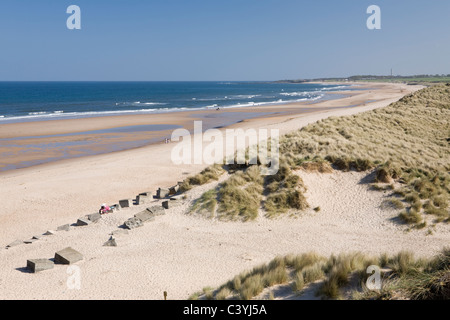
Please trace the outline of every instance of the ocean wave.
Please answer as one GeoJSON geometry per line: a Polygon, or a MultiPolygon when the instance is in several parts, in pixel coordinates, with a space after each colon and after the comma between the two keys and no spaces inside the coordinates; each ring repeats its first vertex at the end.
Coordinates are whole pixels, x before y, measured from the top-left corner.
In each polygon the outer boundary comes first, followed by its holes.
{"type": "Polygon", "coordinates": [[[337,86],[325,88],[321,88],[320,91],[332,91],[340,89],[350,89],[350,86],[346,85],[341,85],[343,86],[337,86]]]}
{"type": "Polygon", "coordinates": [[[8,121],[22,120],[33,119],[42,119],[46,118],[51,119],[59,118],[63,119],[64,118],[90,116],[94,116],[122,114],[130,113],[147,112],[153,112],[159,109],[141,109],[139,110],[122,110],[100,111],[73,112],[55,112],[51,113],[47,112],[31,112],[27,115],[19,116],[15,116],[1,117],[0,116],[1,120],[8,121]]]}
{"type": "Polygon", "coordinates": [[[228,99],[251,99],[262,96],[260,95],[231,95],[233,96],[229,96],[228,99]]]}
{"type": "Polygon", "coordinates": [[[307,98],[307,97],[299,99],[287,100],[279,99],[274,101],[262,102],[257,102],[239,103],[232,105],[220,107],[223,108],[235,108],[242,107],[263,106],[267,106],[274,105],[291,103],[309,101],[315,101],[320,99],[324,97],[324,94],[321,94],[317,96],[312,98],[307,98]]]}
{"type": "Polygon", "coordinates": [[[9,121],[13,122],[18,121],[25,121],[29,120],[32,121],[77,118],[103,116],[123,115],[130,114],[142,114],[161,113],[183,111],[190,111],[209,110],[215,108],[225,109],[229,108],[250,107],[265,106],[290,103],[309,101],[314,101],[323,98],[324,94],[320,94],[313,97],[305,97],[298,99],[281,99],[263,102],[257,102],[253,101],[236,103],[237,104],[225,105],[215,104],[196,107],[180,107],[146,108],[142,108],[126,110],[87,111],[79,112],[65,112],[61,110],[55,111],[51,111],[31,112],[26,115],[16,116],[10,116],[0,115],[0,122],[4,122],[9,121]]]}
{"type": "Polygon", "coordinates": [[[327,91],[343,90],[347,89],[351,89],[350,86],[344,85],[340,86],[336,86],[323,88],[318,88],[313,91],[309,91],[289,92],[284,92],[284,89],[280,94],[280,95],[285,96],[289,96],[293,97],[298,96],[309,96],[319,94],[322,92],[327,91]]]}
{"type": "Polygon", "coordinates": [[[58,111],[44,111],[32,112],[28,112],[28,115],[31,116],[37,116],[46,115],[57,114],[61,114],[65,112],[61,110],[56,110],[58,111]]]}
{"type": "Polygon", "coordinates": [[[134,102],[119,102],[114,105],[119,106],[145,106],[162,105],[166,105],[166,103],[154,102],[143,102],[138,101],[134,102]]]}
{"type": "Polygon", "coordinates": [[[148,108],[144,109],[122,110],[93,111],[79,112],[75,112],[53,113],[43,112],[32,114],[20,116],[0,116],[0,121],[12,121],[12,122],[20,120],[47,120],[51,119],[53,120],[57,119],[76,118],[103,116],[123,115],[128,114],[144,114],[151,113],[185,111],[190,110],[192,111],[203,110],[207,109],[205,107],[193,108],[181,107],[179,108],[148,108]]]}
{"type": "Polygon", "coordinates": [[[293,97],[300,96],[309,96],[318,94],[318,92],[304,91],[300,91],[302,92],[284,92],[280,93],[280,95],[293,97]]]}
{"type": "Polygon", "coordinates": [[[47,114],[47,113],[46,111],[42,111],[40,112],[29,112],[28,115],[32,116],[36,115],[40,115],[47,114]]]}
{"type": "Polygon", "coordinates": [[[228,99],[229,98],[225,96],[225,97],[206,98],[196,98],[195,101],[207,102],[212,101],[224,101],[228,99]]]}
{"type": "Polygon", "coordinates": [[[229,96],[220,97],[208,98],[192,98],[192,100],[197,101],[207,102],[208,101],[217,101],[236,100],[240,100],[251,99],[259,97],[261,97],[261,95],[231,95],[229,96]]]}

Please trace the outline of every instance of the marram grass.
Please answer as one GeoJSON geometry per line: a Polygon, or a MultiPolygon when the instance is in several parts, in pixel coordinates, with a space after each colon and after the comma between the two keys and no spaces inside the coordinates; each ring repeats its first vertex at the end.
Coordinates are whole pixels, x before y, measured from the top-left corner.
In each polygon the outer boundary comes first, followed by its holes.
{"type": "Polygon", "coordinates": [[[279,285],[285,285],[291,289],[293,294],[301,295],[304,289],[312,283],[317,284],[315,293],[317,297],[324,299],[378,299],[382,300],[397,299],[420,300],[433,300],[450,299],[450,248],[444,248],[440,253],[431,258],[415,258],[412,252],[402,251],[394,255],[385,253],[378,256],[368,256],[359,252],[355,252],[347,254],[333,255],[327,258],[318,255],[313,252],[299,255],[278,256],[270,262],[256,267],[251,270],[243,272],[216,289],[208,288],[191,296],[190,299],[232,299],[247,300],[256,298],[261,299],[263,291],[269,289],[269,299],[275,299],[273,287],[279,285]],[[368,278],[372,273],[367,271],[368,267],[376,265],[382,270],[381,279],[382,287],[374,290],[369,290],[366,285],[368,278]],[[350,281],[354,278],[358,281],[350,281]]]}
{"type": "MultiPolygon", "coordinates": [[[[392,195],[397,195],[399,202],[393,204],[401,209],[400,201],[407,207],[398,215],[402,221],[409,224],[422,223],[424,216],[433,216],[437,222],[449,222],[450,166],[450,86],[442,84],[426,88],[405,97],[387,107],[350,116],[332,117],[314,123],[280,138],[280,173],[263,181],[253,178],[248,179],[250,169],[245,165],[233,169],[231,177],[218,188],[217,206],[214,213],[224,219],[240,219],[246,221],[256,219],[258,208],[263,209],[268,217],[274,217],[293,211],[301,211],[309,207],[304,195],[306,188],[295,170],[315,171],[325,173],[335,169],[339,170],[374,171],[374,183],[373,188],[385,191],[393,188],[393,182],[401,183],[403,187],[392,190],[392,195]],[[388,184],[389,188],[381,185],[388,184]]],[[[196,176],[186,179],[187,188],[217,179],[223,170],[216,165],[196,176]]]]}

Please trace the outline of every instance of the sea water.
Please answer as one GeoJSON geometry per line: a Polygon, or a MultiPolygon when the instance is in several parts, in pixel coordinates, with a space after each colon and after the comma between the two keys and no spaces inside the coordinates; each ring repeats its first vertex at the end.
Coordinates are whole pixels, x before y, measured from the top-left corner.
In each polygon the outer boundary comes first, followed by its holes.
{"type": "Polygon", "coordinates": [[[220,108],[255,107],[265,105],[276,105],[294,102],[317,101],[332,97],[327,93],[334,90],[345,91],[355,90],[351,85],[342,85],[303,83],[251,82],[222,82],[215,82],[0,82],[0,125],[4,123],[90,117],[112,115],[135,114],[147,114],[179,111],[215,109],[220,108]]]}

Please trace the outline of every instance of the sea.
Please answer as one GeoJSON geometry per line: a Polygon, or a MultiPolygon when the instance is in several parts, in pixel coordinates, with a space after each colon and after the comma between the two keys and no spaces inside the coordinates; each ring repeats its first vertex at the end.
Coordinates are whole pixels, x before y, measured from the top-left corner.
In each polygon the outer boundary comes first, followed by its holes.
{"type": "Polygon", "coordinates": [[[138,114],[147,114],[180,111],[216,109],[271,105],[279,105],[294,102],[314,102],[325,99],[337,98],[329,91],[350,91],[356,88],[350,85],[340,85],[309,83],[251,82],[239,82],[216,81],[212,82],[0,82],[0,125],[4,123],[90,117],[113,115],[138,114]]]}

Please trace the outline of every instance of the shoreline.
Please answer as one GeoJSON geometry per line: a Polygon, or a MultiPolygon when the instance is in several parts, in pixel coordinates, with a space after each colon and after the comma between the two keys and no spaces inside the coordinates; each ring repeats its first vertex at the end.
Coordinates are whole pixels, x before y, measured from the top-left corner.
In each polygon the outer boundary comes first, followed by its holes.
{"type": "MultiPolygon", "coordinates": [[[[171,161],[171,150],[174,144],[157,143],[128,150],[62,160],[19,169],[0,172],[0,183],[5,188],[3,210],[0,214],[0,225],[5,226],[0,229],[0,239],[6,244],[29,233],[38,233],[40,229],[50,228],[48,221],[61,225],[68,219],[72,219],[86,213],[95,212],[100,203],[116,203],[120,199],[125,199],[145,191],[155,192],[157,188],[171,185],[201,171],[208,165],[203,164],[181,165],[173,165],[171,161]],[[26,220],[28,207],[32,207],[35,215],[41,217],[37,223],[24,227],[22,222],[26,220]],[[6,227],[12,224],[21,224],[23,229],[17,235],[17,228],[10,229],[6,227]],[[49,212],[49,208],[65,208],[57,213],[49,212]]],[[[326,112],[322,110],[305,114],[290,113],[241,122],[218,130],[242,128],[244,130],[251,128],[279,129],[280,136],[310,123],[329,117],[357,113],[389,105],[409,92],[401,93],[400,89],[414,91],[422,88],[396,84],[392,85],[380,84],[381,91],[366,92],[336,100],[329,100],[322,103],[322,107],[329,108],[326,112]],[[368,95],[379,97],[378,101],[365,106],[345,108],[345,105],[357,104],[367,100],[368,95]]],[[[284,110],[296,110],[298,104],[285,106],[284,110]]]]}
{"type": "MultiPolygon", "coordinates": [[[[193,121],[204,121],[204,130],[215,128],[226,128],[244,122],[267,118],[302,115],[329,110],[338,107],[346,108],[353,107],[373,101],[361,99],[354,101],[351,106],[344,100],[367,92],[355,89],[351,91],[330,91],[331,95],[337,94],[339,97],[332,99],[298,102],[275,105],[228,108],[218,110],[209,110],[179,111],[151,114],[90,117],[85,118],[7,123],[0,126],[0,141],[4,142],[0,149],[0,155],[5,155],[0,166],[0,175],[12,170],[16,170],[48,164],[69,159],[76,159],[108,153],[125,151],[157,144],[170,137],[172,130],[132,132],[117,134],[85,134],[85,132],[140,126],[177,126],[192,131],[193,127],[193,121]],[[56,147],[47,147],[54,144],[56,147]]],[[[363,85],[361,89],[368,90],[378,85],[363,85]]]]}
{"type": "MultiPolygon", "coordinates": [[[[342,84],[337,87],[333,84],[324,83],[319,83],[324,87],[321,89],[309,90],[306,88],[298,88],[296,89],[306,90],[303,94],[310,95],[309,97],[284,100],[284,96],[294,97],[298,96],[298,92],[293,92],[292,96],[290,92],[286,92],[282,89],[277,100],[259,101],[253,101],[235,100],[240,98],[253,100],[251,99],[263,96],[263,94],[244,95],[237,95],[225,96],[224,98],[216,97],[217,100],[209,98],[192,98],[192,101],[205,101],[197,105],[191,105],[189,99],[183,102],[142,102],[138,101],[134,102],[116,102],[114,106],[127,105],[130,109],[116,110],[113,106],[109,106],[107,110],[93,110],[95,109],[79,111],[72,110],[40,111],[28,112],[28,114],[9,114],[5,109],[2,112],[9,115],[0,115],[0,125],[28,122],[44,122],[49,121],[85,119],[93,118],[125,116],[149,116],[157,114],[169,114],[175,112],[180,112],[207,111],[214,110],[218,107],[225,110],[230,110],[248,107],[274,107],[291,103],[314,102],[324,101],[330,98],[329,92],[341,90],[345,92],[349,91],[358,90],[355,84],[342,84]],[[168,107],[151,108],[154,106],[160,106],[172,105],[168,107]],[[227,101],[235,101],[232,103],[227,103],[227,101]],[[132,106],[136,108],[141,107],[140,109],[133,109],[132,106]],[[207,101],[211,101],[209,106],[207,101]]],[[[236,84],[276,84],[276,82],[233,82],[236,84]]],[[[268,96],[267,98],[277,99],[277,96],[268,96]]],[[[213,81],[211,82],[198,82],[201,83],[217,83],[213,81]]],[[[166,82],[176,84],[181,82],[166,82]]],[[[79,82],[83,84],[90,82],[79,82]]],[[[185,82],[189,84],[194,82],[185,82]]],[[[145,83],[153,83],[151,82],[142,82],[145,83]]]]}

